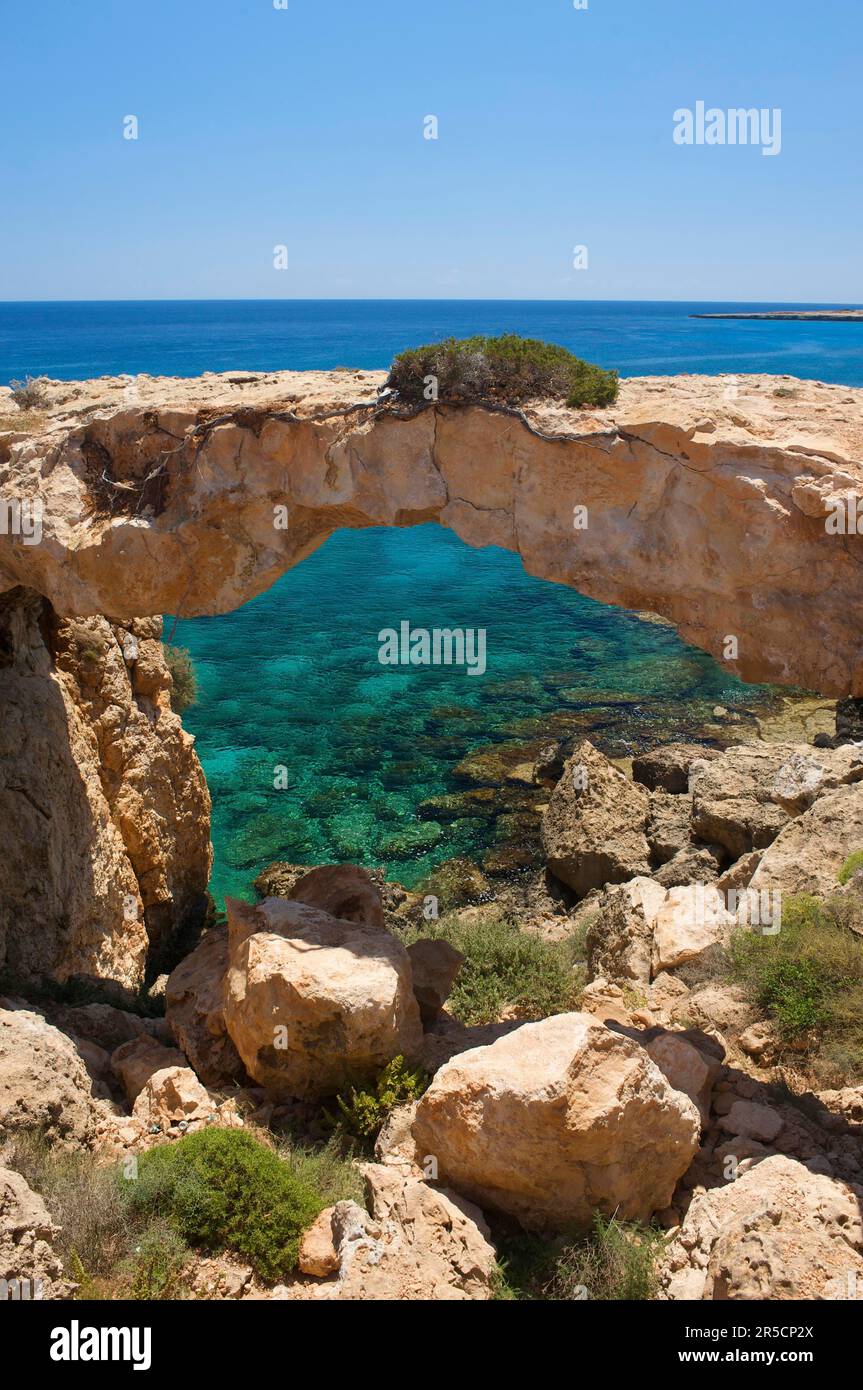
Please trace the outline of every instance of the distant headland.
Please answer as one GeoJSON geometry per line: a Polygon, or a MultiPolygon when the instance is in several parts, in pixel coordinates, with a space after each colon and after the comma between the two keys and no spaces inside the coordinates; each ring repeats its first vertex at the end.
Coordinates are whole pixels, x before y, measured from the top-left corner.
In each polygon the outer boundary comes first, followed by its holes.
{"type": "Polygon", "coordinates": [[[846,309],[842,310],[782,310],[755,312],[692,313],[691,318],[706,319],[778,320],[838,321],[843,322],[863,322],[863,309],[846,309]]]}

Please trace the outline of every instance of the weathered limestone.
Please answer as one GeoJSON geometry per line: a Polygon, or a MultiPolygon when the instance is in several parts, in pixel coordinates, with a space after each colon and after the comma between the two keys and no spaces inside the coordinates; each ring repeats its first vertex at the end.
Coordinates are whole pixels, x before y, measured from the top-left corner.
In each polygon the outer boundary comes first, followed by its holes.
{"type": "MultiPolygon", "coordinates": [[[[72,1298],[76,1286],[65,1277],[61,1262],[51,1246],[60,1231],[52,1220],[41,1196],[34,1192],[20,1174],[5,1167],[0,1167],[0,1281],[5,1281],[9,1298],[54,1300],[72,1298]]],[[[4,1310],[4,1316],[9,1317],[9,1310],[4,1310]]]]}
{"type": "Polygon", "coordinates": [[[752,1300],[858,1299],[863,1297],[863,1224],[860,1217],[863,1189],[810,1171],[803,1164],[780,1155],[763,1159],[723,1187],[695,1195],[680,1230],[669,1247],[663,1263],[663,1296],[670,1299],[729,1299],[752,1300]]]}
{"type": "Polygon", "coordinates": [[[642,787],[631,781],[586,739],[576,748],[552,794],[542,822],[542,842],[548,869],[581,896],[608,883],[618,883],[650,872],[649,848],[645,833],[650,803],[649,793],[642,787]]]}
{"type": "Polygon", "coordinates": [[[480,1205],[513,1214],[526,1228],[562,1230],[589,1226],[597,1209],[628,1219],[645,1219],[669,1202],[677,1180],[685,1172],[697,1148],[701,1117],[691,1099],[671,1087],[642,1046],[585,1014],[575,1012],[524,1025],[489,1046],[461,1053],[442,1066],[418,1104],[413,1130],[419,1160],[436,1157],[440,1178],[480,1205]]]}
{"type": "Polygon", "coordinates": [[[226,1028],[224,1013],[224,984],[229,964],[228,929],[220,926],[208,931],[194,951],[184,958],[168,978],[165,994],[167,1024],[175,1040],[197,1074],[206,1085],[219,1086],[242,1080],[245,1074],[243,1064],[226,1028]]]}
{"type": "Polygon", "coordinates": [[[224,989],[226,1028],[250,1076],[276,1098],[328,1096],[361,1079],[375,1076],[396,1054],[416,1059],[423,1044],[419,1010],[413,991],[410,962],[404,946],[388,932],[368,923],[343,921],[305,903],[270,898],[256,907],[228,901],[229,967],[224,989]]]}
{"type": "Polygon", "coordinates": [[[94,1142],[101,1121],[107,1112],[104,1103],[73,1040],[66,1034],[49,1024],[43,1016],[20,1001],[0,997],[0,1133],[21,1130],[41,1130],[49,1142],[88,1147],[94,1142]]]}
{"type": "Polygon", "coordinates": [[[125,379],[50,384],[47,417],[38,434],[0,435],[0,491],[43,504],[42,543],[26,546],[18,536],[0,536],[0,588],[24,584],[45,595],[62,615],[103,613],[116,622],[167,611],[192,615],[230,610],[261,591],[341,526],[402,525],[438,520],[473,545],[496,544],[519,550],[529,573],[573,586],[594,598],[660,614],[677,625],[685,639],[723,659],[731,614],[739,655],[727,664],[747,679],[797,684],[831,694],[863,695],[863,661],[856,635],[863,625],[858,534],[831,534],[825,526],[836,502],[863,492],[863,391],[801,380],[792,406],[776,392],[788,379],[746,376],[731,401],[723,379],[688,375],[624,380],[614,407],[576,411],[540,402],[520,413],[438,405],[405,418],[375,403],[383,373],[290,373],[205,375],[191,381],[137,376],[132,397],[125,379]],[[587,508],[588,527],[573,530],[574,507],[587,508]],[[287,529],[274,526],[275,507],[287,507],[287,529]]]}
{"type": "Polygon", "coordinates": [[[203,911],[211,858],[209,839],[210,799],[191,738],[169,706],[170,678],[161,652],[161,620],[137,620],[121,628],[100,618],[58,622],[38,596],[21,590],[0,597],[0,822],[3,826],[3,853],[0,857],[0,960],[21,983],[40,977],[94,976],[133,989],[141,984],[146,966],[177,931],[203,911]]]}

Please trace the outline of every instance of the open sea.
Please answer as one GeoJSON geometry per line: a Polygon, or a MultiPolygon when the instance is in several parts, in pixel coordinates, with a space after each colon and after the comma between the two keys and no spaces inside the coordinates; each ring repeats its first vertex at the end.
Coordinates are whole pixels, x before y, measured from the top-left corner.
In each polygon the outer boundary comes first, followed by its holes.
{"type": "MultiPolygon", "coordinates": [[[[200,695],[183,720],[194,734],[213,798],[214,896],[251,897],[253,877],[273,859],[312,864],[336,860],[384,866],[390,878],[413,885],[442,860],[465,854],[495,872],[527,837],[525,815],[532,793],[519,783],[520,746],[558,736],[590,735],[609,754],[621,756],[671,738],[701,733],[717,703],[746,716],[771,700],[771,692],[742,685],[709,657],[684,645],[671,629],[524,575],[519,558],[496,548],[472,551],[447,531],[428,525],[407,530],[342,531],[267,592],[232,614],[178,622],[171,641],[192,651],[200,695]],[[406,620],[423,627],[486,627],[488,672],[474,679],[455,667],[388,668],[378,664],[378,632],[406,620]],[[485,785],[498,788],[492,801],[471,794],[485,785]]],[[[0,304],[0,385],[29,374],[70,379],[126,372],[190,376],[206,371],[385,367],[399,350],[451,335],[510,332],[551,340],[622,375],[771,372],[863,387],[863,323],[706,321],[688,318],[692,312],[854,306],[524,301],[188,301],[0,304]]]]}

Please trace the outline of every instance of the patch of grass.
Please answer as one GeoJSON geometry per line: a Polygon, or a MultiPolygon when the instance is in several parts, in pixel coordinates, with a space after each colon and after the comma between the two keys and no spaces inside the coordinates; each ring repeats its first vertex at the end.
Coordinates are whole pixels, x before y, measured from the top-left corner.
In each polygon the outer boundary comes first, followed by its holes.
{"type": "Polygon", "coordinates": [[[163,644],[164,657],[172,680],[172,688],[170,697],[172,710],[180,714],[197,701],[197,681],[192,658],[190,652],[185,648],[163,644]]]}
{"type": "Polygon", "coordinates": [[[453,338],[402,352],[393,361],[387,383],[406,403],[419,404],[432,399],[461,402],[492,402],[509,406],[540,397],[565,401],[570,407],[611,405],[616,399],[619,387],[618,374],[580,359],[561,346],[512,334],[495,337],[477,336],[459,340],[453,338]]]}
{"type": "Polygon", "coordinates": [[[485,912],[474,918],[457,913],[446,915],[437,923],[426,923],[407,937],[413,941],[422,936],[443,937],[459,950],[465,957],[447,1003],[447,1010],[467,1026],[496,1022],[505,1015],[526,1020],[537,1020],[575,1008],[584,982],[584,969],[574,967],[573,942],[550,943],[520,931],[514,919],[500,913],[485,912]]]}
{"type": "Polygon", "coordinates": [[[278,1148],[279,1156],[287,1165],[298,1182],[316,1191],[320,1200],[322,1209],[343,1200],[353,1200],[361,1206],[365,1205],[364,1183],[360,1171],[345,1149],[341,1136],[335,1135],[325,1145],[314,1148],[283,1139],[278,1148]]]}
{"type": "Polygon", "coordinates": [[[655,1298],[657,1286],[657,1260],[664,1240],[662,1232],[652,1227],[605,1218],[597,1211],[591,1232],[584,1235],[547,1240],[535,1235],[522,1234],[499,1241],[500,1261],[495,1297],[504,1300],[593,1301],[647,1301],[655,1298]]]}
{"type": "Polygon", "coordinates": [[[837,897],[824,901],[801,895],[783,903],[781,930],[776,936],[764,936],[747,930],[734,933],[731,950],[732,968],[755,1004],[778,1025],[780,1036],[797,1055],[805,1058],[816,1081],[823,1086],[857,1085],[863,1078],[863,939],[850,929],[860,924],[863,900],[837,897]]]}
{"type": "Polygon", "coordinates": [[[849,855],[842,866],[838,878],[838,883],[844,886],[853,876],[857,872],[863,868],[863,850],[858,850],[849,855]]]}
{"type": "Polygon", "coordinates": [[[139,1158],[137,1179],[124,1183],[124,1196],[131,1212],[166,1220],[187,1243],[208,1252],[231,1250],[248,1259],[261,1278],[271,1283],[287,1277],[296,1266],[300,1236],[327,1203],[306,1174],[300,1176],[277,1153],[242,1130],[207,1128],[186,1136],[177,1143],[157,1146],[139,1158]]]}
{"type": "Polygon", "coordinates": [[[373,1088],[358,1089],[352,1086],[347,1093],[336,1096],[338,1116],[327,1115],[332,1122],[337,1124],[345,1135],[358,1141],[367,1148],[371,1147],[388,1116],[397,1106],[412,1102],[420,1097],[429,1084],[429,1078],[421,1069],[411,1070],[402,1056],[397,1056],[382,1071],[373,1088]]]}
{"type": "Polygon", "coordinates": [[[40,429],[44,423],[45,417],[42,412],[34,410],[26,410],[13,415],[0,413],[0,433],[8,431],[24,433],[35,432],[40,429]]]}
{"type": "Polygon", "coordinates": [[[11,395],[12,400],[23,410],[34,410],[44,408],[50,403],[47,392],[48,378],[44,377],[34,377],[27,375],[23,381],[17,380],[10,381],[11,395]]]}

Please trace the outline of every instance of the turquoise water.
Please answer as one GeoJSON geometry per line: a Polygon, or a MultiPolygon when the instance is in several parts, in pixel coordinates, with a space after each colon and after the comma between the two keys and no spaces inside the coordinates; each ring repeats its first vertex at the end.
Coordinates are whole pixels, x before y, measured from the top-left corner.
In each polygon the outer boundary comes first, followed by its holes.
{"type": "MultiPolygon", "coordinates": [[[[390,877],[413,884],[439,861],[463,853],[500,870],[513,846],[529,859],[543,792],[522,786],[517,771],[524,743],[588,734],[608,753],[619,756],[680,735],[703,732],[716,702],[746,711],[768,694],[739,684],[708,657],[683,645],[672,631],[526,576],[517,557],[496,549],[472,551],[449,533],[427,525],[404,531],[342,532],[266,593],[234,614],[179,623],[173,641],[191,648],[198,668],[200,702],[186,713],[213,795],[214,893],[251,897],[251,880],[271,861],[349,860],[386,866],[390,877]],[[418,627],[486,627],[489,671],[481,679],[441,667],[387,669],[379,664],[377,633],[406,619],[418,627]],[[464,769],[462,760],[485,749],[492,754],[464,769]],[[287,787],[274,787],[278,767],[286,768],[287,787]]],[[[555,341],[624,375],[685,372],[775,372],[863,386],[863,324],[693,320],[692,312],[796,306],[760,304],[438,301],[226,301],[212,302],[0,304],[0,383],[29,374],[68,378],[134,372],[191,375],[202,371],[385,367],[398,350],[445,336],[511,331],[555,341]]]]}
{"type": "Polygon", "coordinates": [[[428,525],[407,530],[374,529],[336,534],[309,559],[236,614],[178,622],[173,640],[193,652],[201,697],[183,718],[195,735],[213,797],[214,893],[248,896],[253,876],[274,859],[310,864],[334,860],[386,866],[390,878],[412,885],[438,861],[462,854],[480,860],[490,847],[525,828],[507,817],[525,808],[526,793],[516,785],[499,796],[497,817],[473,814],[474,806],[445,804],[442,815],[422,803],[496,780],[495,769],[468,778],[454,771],[471,750],[516,744],[587,731],[610,753],[622,756],[708,721],[714,704],[751,703],[757,692],[728,676],[710,657],[684,645],[673,631],[525,575],[518,557],[495,548],[470,550],[450,532],[428,525]],[[487,631],[487,672],[480,678],[453,667],[388,668],[378,663],[378,633],[406,619],[415,627],[484,627],[487,631]]]}

